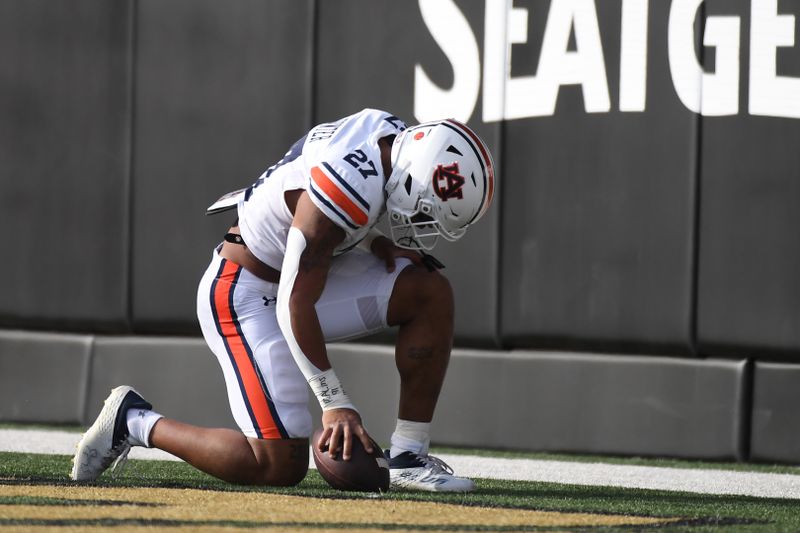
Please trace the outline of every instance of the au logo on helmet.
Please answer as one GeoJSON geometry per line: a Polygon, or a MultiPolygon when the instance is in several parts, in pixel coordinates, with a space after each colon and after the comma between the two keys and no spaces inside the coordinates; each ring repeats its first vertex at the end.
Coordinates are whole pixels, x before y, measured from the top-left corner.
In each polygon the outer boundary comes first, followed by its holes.
{"type": "Polygon", "coordinates": [[[465,182],[465,178],[459,174],[458,162],[455,162],[447,166],[439,164],[433,174],[433,186],[435,194],[444,202],[452,198],[463,199],[463,186],[465,182]]]}

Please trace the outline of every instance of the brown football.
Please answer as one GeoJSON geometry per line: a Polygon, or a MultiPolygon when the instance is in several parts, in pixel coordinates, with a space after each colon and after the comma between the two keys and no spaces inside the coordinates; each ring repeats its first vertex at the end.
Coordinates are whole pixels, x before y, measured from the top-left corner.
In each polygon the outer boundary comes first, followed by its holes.
{"type": "Polygon", "coordinates": [[[359,440],[354,437],[351,458],[345,462],[341,457],[341,452],[332,456],[328,453],[327,446],[323,452],[318,451],[316,444],[323,430],[317,428],[311,440],[314,461],[320,474],[332,488],[344,491],[385,492],[389,490],[389,471],[388,462],[378,444],[373,440],[373,452],[368,454],[359,440]]]}

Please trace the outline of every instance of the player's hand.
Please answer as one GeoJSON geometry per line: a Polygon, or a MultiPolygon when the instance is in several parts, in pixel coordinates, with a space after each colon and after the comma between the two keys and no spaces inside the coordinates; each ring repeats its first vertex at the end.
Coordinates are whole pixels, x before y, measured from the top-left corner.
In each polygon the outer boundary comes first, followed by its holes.
{"type": "Polygon", "coordinates": [[[373,254],[380,259],[384,261],[388,272],[394,272],[395,268],[396,258],[401,257],[409,258],[415,266],[423,266],[422,257],[419,253],[414,250],[405,249],[396,246],[392,240],[384,236],[378,236],[372,243],[370,247],[373,254]]]}
{"type": "Polygon", "coordinates": [[[352,409],[331,409],[322,413],[322,433],[316,445],[319,451],[323,452],[327,443],[329,452],[332,457],[341,450],[343,459],[348,461],[351,457],[353,439],[358,438],[367,452],[370,453],[374,450],[370,438],[362,423],[360,415],[352,409]]]}

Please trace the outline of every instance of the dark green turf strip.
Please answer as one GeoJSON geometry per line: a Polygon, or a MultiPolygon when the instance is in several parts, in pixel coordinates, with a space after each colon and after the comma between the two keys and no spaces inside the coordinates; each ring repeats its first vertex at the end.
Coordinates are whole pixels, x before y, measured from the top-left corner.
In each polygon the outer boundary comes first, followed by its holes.
{"type": "MultiPolygon", "coordinates": [[[[544,526],[526,525],[516,526],[462,524],[414,524],[339,522],[335,523],[325,522],[278,522],[256,521],[151,519],[123,518],[73,519],[24,519],[0,518],[0,526],[43,527],[113,527],[128,526],[151,527],[184,527],[188,526],[199,527],[203,526],[240,528],[244,529],[261,528],[346,530],[377,529],[388,531],[490,531],[508,532],[539,531],[618,531],[635,531],[657,529],[663,529],[666,524],[640,525],[620,528],[604,526],[544,526]]],[[[682,528],[702,526],[709,522],[694,520],[669,525],[682,528]]],[[[714,525],[729,525],[724,521],[716,521],[714,525]]]]}

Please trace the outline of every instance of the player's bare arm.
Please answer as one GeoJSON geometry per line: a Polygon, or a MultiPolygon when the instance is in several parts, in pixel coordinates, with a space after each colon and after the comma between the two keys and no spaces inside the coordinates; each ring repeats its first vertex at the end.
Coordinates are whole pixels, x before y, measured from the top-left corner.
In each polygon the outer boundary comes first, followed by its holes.
{"type": "Polygon", "coordinates": [[[291,327],[300,348],[311,363],[322,371],[330,368],[322,332],[314,306],[323,291],[335,248],[344,238],[344,232],[315,207],[306,193],[302,193],[298,199],[292,227],[300,230],[305,241],[305,246],[300,255],[296,277],[292,286],[288,304],[291,318],[291,327]]]}
{"type": "MultiPolygon", "coordinates": [[[[345,238],[344,231],[336,225],[314,205],[307,193],[303,192],[297,198],[292,226],[287,243],[287,251],[281,281],[283,288],[279,295],[279,309],[288,310],[288,317],[279,320],[286,336],[295,338],[296,345],[293,349],[293,355],[300,360],[301,369],[319,398],[320,388],[329,385],[313,378],[332,369],[328,359],[323,334],[316,311],[315,306],[324,288],[335,249],[345,238]]],[[[326,408],[323,396],[322,436],[315,445],[321,450],[328,444],[331,456],[341,450],[343,458],[350,459],[353,438],[359,438],[366,449],[371,451],[372,446],[359,414],[348,402],[336,409],[335,385],[331,385],[330,396],[334,401],[331,409],[326,408]]],[[[319,379],[331,380],[330,375],[319,379]]]]}

